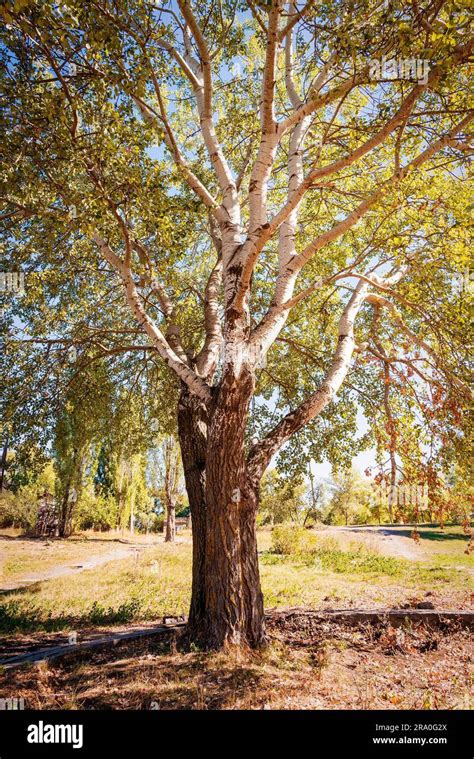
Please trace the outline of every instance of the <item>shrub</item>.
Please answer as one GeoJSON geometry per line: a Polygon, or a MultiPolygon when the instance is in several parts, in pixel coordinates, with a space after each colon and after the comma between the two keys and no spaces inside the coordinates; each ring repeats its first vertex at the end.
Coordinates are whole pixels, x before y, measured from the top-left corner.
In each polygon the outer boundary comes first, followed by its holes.
{"type": "Polygon", "coordinates": [[[298,554],[313,553],[317,549],[319,538],[307,530],[303,527],[289,523],[284,523],[274,527],[272,533],[272,545],[271,549],[273,553],[293,556],[298,554]]]}
{"type": "Polygon", "coordinates": [[[36,522],[38,508],[37,495],[33,490],[31,486],[27,486],[16,493],[5,491],[0,494],[0,528],[15,526],[27,531],[32,531],[36,522]]]}
{"type": "MultiPolygon", "coordinates": [[[[322,570],[340,573],[349,573],[353,572],[395,575],[402,571],[405,563],[394,558],[381,556],[370,551],[366,547],[359,544],[351,545],[348,550],[343,550],[335,538],[316,535],[300,527],[287,523],[274,527],[272,534],[272,555],[279,554],[282,558],[287,556],[297,563],[311,566],[318,565],[322,570]]],[[[278,563],[267,559],[266,563],[278,563]]]]}

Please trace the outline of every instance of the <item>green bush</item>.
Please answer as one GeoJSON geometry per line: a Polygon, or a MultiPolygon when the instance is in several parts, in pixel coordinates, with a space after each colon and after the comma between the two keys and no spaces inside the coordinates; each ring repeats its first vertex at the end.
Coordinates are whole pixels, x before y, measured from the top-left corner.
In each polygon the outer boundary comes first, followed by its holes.
{"type": "Polygon", "coordinates": [[[0,528],[13,527],[18,527],[28,532],[33,530],[35,525],[38,511],[38,496],[31,486],[27,486],[16,493],[5,491],[0,494],[0,528]]]}
{"type": "MultiPolygon", "coordinates": [[[[398,574],[404,567],[404,562],[390,557],[385,557],[371,552],[364,546],[354,546],[349,550],[342,550],[335,538],[317,534],[301,527],[287,523],[273,527],[271,555],[279,555],[284,561],[284,557],[291,557],[294,563],[311,566],[317,565],[322,570],[340,573],[358,572],[363,573],[376,573],[392,575],[398,574]]],[[[271,560],[264,563],[276,563],[271,560]]]]}
{"type": "Polygon", "coordinates": [[[293,556],[303,553],[310,553],[316,550],[318,538],[303,527],[288,523],[284,523],[274,527],[272,533],[272,552],[278,554],[289,555],[293,556]]]}

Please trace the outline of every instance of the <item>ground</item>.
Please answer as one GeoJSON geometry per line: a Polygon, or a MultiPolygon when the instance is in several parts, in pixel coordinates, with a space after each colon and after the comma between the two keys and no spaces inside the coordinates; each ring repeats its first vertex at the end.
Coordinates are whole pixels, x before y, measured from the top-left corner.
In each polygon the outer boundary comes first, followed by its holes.
{"type": "MultiPolygon", "coordinates": [[[[283,556],[272,551],[270,530],[259,531],[260,562],[266,609],[270,612],[268,649],[257,654],[208,654],[180,651],[177,640],[151,640],[122,644],[110,650],[4,672],[0,677],[1,697],[22,695],[31,708],[390,708],[470,708],[469,693],[472,688],[473,634],[454,626],[432,629],[413,627],[397,631],[386,622],[350,628],[336,623],[309,622],[303,613],[283,620],[278,610],[293,606],[308,609],[414,607],[427,604],[437,609],[472,609],[474,561],[465,552],[468,540],[457,527],[420,529],[421,543],[413,542],[410,528],[311,530],[312,551],[283,556]]],[[[77,631],[79,640],[111,630],[155,622],[166,615],[186,614],[190,589],[191,546],[189,533],[180,534],[177,545],[164,544],[156,535],[134,541],[135,545],[118,542],[119,535],[83,535],[67,541],[26,540],[4,533],[0,535],[0,556],[3,560],[0,603],[0,656],[51,643],[66,642],[69,631],[77,631]],[[83,571],[76,565],[88,566],[103,557],[111,559],[83,571]]]]}
{"type": "MultiPolygon", "coordinates": [[[[0,592],[19,589],[25,586],[81,572],[85,569],[92,569],[110,561],[134,556],[137,551],[142,549],[142,545],[128,545],[117,538],[101,539],[96,536],[91,536],[87,539],[73,538],[66,540],[24,540],[20,538],[1,546],[0,555],[3,560],[0,566],[0,592]]],[[[13,536],[0,535],[0,540],[7,540],[13,536]]]]}
{"type": "Polygon", "coordinates": [[[124,644],[110,650],[19,668],[0,675],[0,686],[3,697],[23,697],[28,708],[49,709],[335,709],[472,709],[473,653],[470,633],[461,630],[395,629],[388,625],[349,627],[327,623],[307,628],[304,618],[269,622],[270,646],[259,653],[180,653],[176,641],[150,640],[124,644]]]}

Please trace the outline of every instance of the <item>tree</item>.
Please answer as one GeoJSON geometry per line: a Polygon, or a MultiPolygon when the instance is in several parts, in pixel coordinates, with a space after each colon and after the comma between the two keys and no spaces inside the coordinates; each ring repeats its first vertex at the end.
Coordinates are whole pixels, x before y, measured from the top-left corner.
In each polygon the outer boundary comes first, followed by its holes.
{"type": "Polygon", "coordinates": [[[179,452],[177,444],[173,437],[169,436],[164,440],[163,447],[163,452],[165,468],[165,474],[164,485],[166,504],[166,519],[165,542],[174,542],[176,531],[176,506],[179,493],[180,465],[179,452]]]}
{"type": "Polygon", "coordinates": [[[292,521],[297,522],[304,518],[306,522],[307,515],[303,516],[305,511],[305,493],[306,489],[303,482],[299,479],[288,481],[276,469],[272,469],[263,476],[260,489],[260,506],[259,510],[264,524],[268,523],[272,525],[292,521]]]}
{"type": "Polygon", "coordinates": [[[178,443],[175,437],[171,434],[160,436],[157,441],[158,447],[152,452],[151,459],[153,465],[152,469],[153,491],[159,495],[160,499],[164,505],[166,514],[165,525],[165,542],[174,542],[176,533],[176,509],[182,490],[182,468],[178,443]]]}
{"type": "Polygon", "coordinates": [[[326,487],[323,481],[315,483],[314,479],[314,475],[311,468],[311,462],[309,462],[308,471],[308,475],[310,483],[308,497],[309,495],[309,506],[306,511],[303,524],[304,526],[309,518],[317,521],[321,521],[322,512],[326,499],[326,487]]]}
{"type": "Polygon", "coordinates": [[[15,492],[4,490],[0,495],[0,526],[5,527],[19,527],[30,532],[34,531],[37,522],[39,501],[45,492],[53,494],[55,486],[55,473],[53,464],[50,460],[33,481],[18,488],[15,492]]]}
{"type": "Polygon", "coordinates": [[[333,494],[329,502],[325,519],[333,524],[362,524],[367,523],[370,513],[370,507],[373,496],[370,484],[364,481],[357,471],[350,469],[335,473],[333,481],[333,494]]]}
{"type": "MultiPolygon", "coordinates": [[[[16,266],[25,265],[42,287],[36,296],[44,304],[55,288],[67,291],[83,270],[102,294],[107,352],[114,351],[163,361],[178,393],[177,420],[185,480],[193,520],[193,587],[187,634],[206,648],[234,644],[260,645],[265,639],[263,600],[260,587],[255,526],[260,480],[273,457],[312,430],[336,456],[341,445],[339,431],[355,429],[355,396],[369,398],[374,376],[363,360],[380,312],[393,353],[421,373],[420,382],[439,382],[447,398],[465,406],[466,387],[456,367],[464,316],[453,308],[456,266],[466,261],[467,241],[458,219],[467,203],[463,182],[472,110],[468,106],[469,18],[463,4],[452,0],[421,8],[418,3],[348,3],[336,0],[321,4],[222,2],[145,4],[135,0],[45,3],[30,1],[3,5],[4,125],[8,130],[6,165],[8,180],[2,187],[5,244],[16,266]],[[455,251],[440,259],[429,256],[451,230],[456,237],[455,251]],[[442,299],[452,305],[432,321],[438,295],[426,283],[444,282],[442,299]],[[128,310],[117,304],[116,285],[121,286],[128,310]],[[266,412],[255,411],[254,397],[268,401],[266,412]],[[435,211],[442,206],[446,218],[441,224],[435,211]],[[261,428],[258,438],[252,434],[255,419],[261,428]]],[[[29,292],[15,309],[27,316],[39,308],[29,292]]],[[[97,340],[89,324],[103,315],[89,312],[81,342],[97,340]]],[[[44,307],[50,324],[68,331],[60,317],[44,307]]]]}
{"type": "Polygon", "coordinates": [[[51,411],[53,419],[53,437],[52,444],[56,473],[56,495],[59,507],[59,536],[68,537],[73,529],[73,517],[87,479],[92,479],[92,474],[97,464],[97,449],[106,434],[110,435],[113,413],[113,389],[103,362],[97,362],[86,365],[80,373],[71,361],[59,370],[63,381],[59,383],[64,392],[57,393],[51,411]]]}
{"type": "Polygon", "coordinates": [[[7,468],[8,454],[8,436],[9,435],[5,434],[4,441],[1,454],[0,467],[0,494],[4,488],[5,480],[5,473],[7,468]]]}
{"type": "Polygon", "coordinates": [[[94,479],[96,493],[105,499],[114,502],[115,521],[113,526],[134,531],[136,522],[144,522],[147,528],[153,503],[148,493],[146,478],[146,454],[148,446],[153,437],[153,433],[143,434],[148,422],[143,412],[140,394],[133,388],[127,392],[122,387],[108,406],[101,409],[104,429],[100,442],[100,447],[94,479]]]}

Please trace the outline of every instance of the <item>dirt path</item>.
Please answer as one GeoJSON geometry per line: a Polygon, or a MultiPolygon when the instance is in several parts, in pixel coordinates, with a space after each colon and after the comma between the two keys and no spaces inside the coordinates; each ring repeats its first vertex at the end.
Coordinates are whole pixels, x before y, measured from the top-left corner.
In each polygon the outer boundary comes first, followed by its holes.
{"type": "Polygon", "coordinates": [[[337,535],[343,533],[347,534],[362,542],[372,545],[385,555],[397,558],[401,558],[412,561],[418,561],[426,558],[426,554],[422,544],[417,544],[412,538],[400,535],[397,528],[372,526],[364,526],[360,527],[328,527],[324,534],[332,534],[337,535]]]}
{"type": "Polygon", "coordinates": [[[85,570],[92,569],[115,560],[121,560],[129,558],[138,558],[139,553],[144,550],[148,546],[142,545],[122,545],[105,553],[76,563],[56,566],[42,572],[35,572],[8,582],[2,582],[0,589],[0,593],[4,593],[25,588],[30,585],[54,579],[65,576],[77,574],[85,570]]]}

